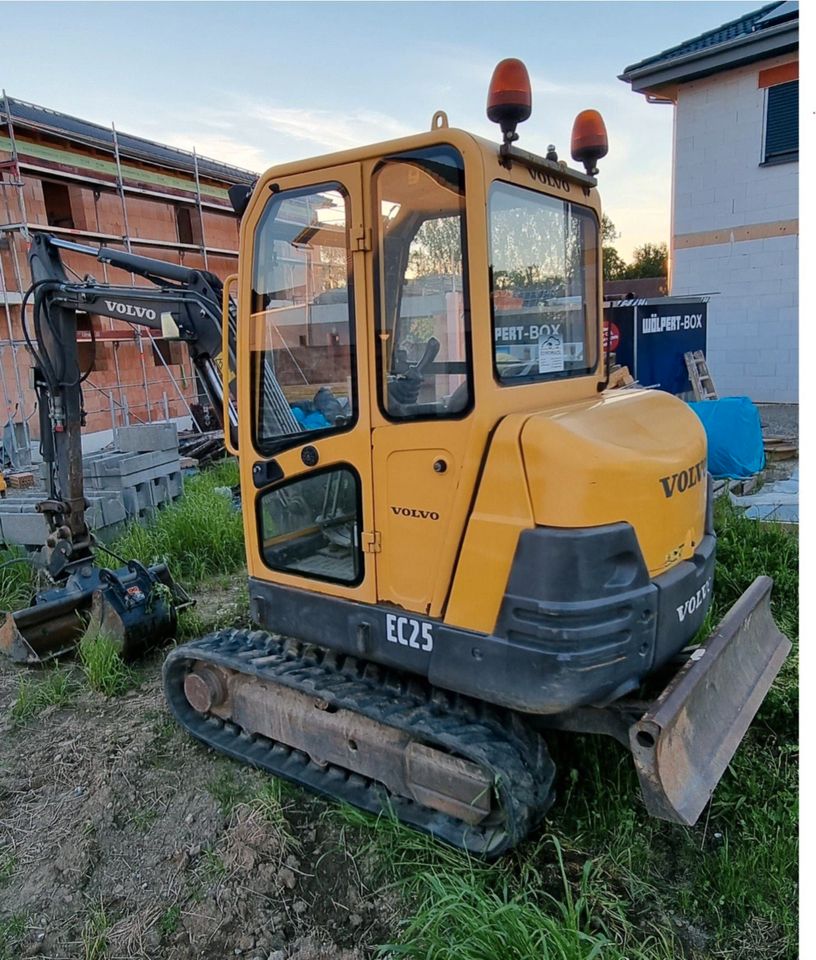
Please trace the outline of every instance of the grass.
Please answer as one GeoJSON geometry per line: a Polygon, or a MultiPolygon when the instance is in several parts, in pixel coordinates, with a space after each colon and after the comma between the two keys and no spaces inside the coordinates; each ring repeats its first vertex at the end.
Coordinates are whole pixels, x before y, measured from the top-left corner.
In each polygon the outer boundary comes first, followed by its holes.
{"type": "Polygon", "coordinates": [[[793,741],[797,740],[798,696],[799,573],[798,560],[798,539],[796,535],[773,523],[762,523],[746,519],[724,499],[717,503],[716,522],[718,536],[717,565],[715,574],[714,615],[718,619],[760,573],[774,578],[771,606],[777,625],[794,643],[794,648],[784,665],[759,714],[759,719],[768,729],[793,741]]]}
{"type": "Polygon", "coordinates": [[[216,885],[226,877],[227,873],[227,868],[222,858],[218,852],[209,848],[202,852],[199,872],[202,881],[208,885],[216,885]]]}
{"type": "MultiPolygon", "coordinates": [[[[629,752],[604,737],[552,736],[550,746],[559,769],[558,798],[547,825],[551,836],[535,837],[494,866],[477,863],[383,816],[374,818],[348,807],[332,808],[326,815],[341,821],[341,840],[349,857],[362,858],[382,883],[393,885],[411,907],[396,942],[382,947],[383,955],[439,960],[491,960],[495,957],[619,960],[716,960],[794,960],[797,956],[797,736],[798,674],[795,648],[697,826],[686,829],[647,817],[629,752]]],[[[796,643],[798,631],[798,543],[794,533],[745,519],[722,500],[715,511],[719,541],[712,625],[761,572],[775,578],[772,608],[778,625],[796,643]]]]}
{"type": "Polygon", "coordinates": [[[262,818],[282,832],[288,835],[288,822],[285,815],[284,792],[281,779],[269,778],[264,781],[248,802],[249,806],[260,814],[262,818]]]}
{"type": "MultiPolygon", "coordinates": [[[[698,825],[690,829],[648,819],[640,799],[638,782],[628,752],[608,738],[553,735],[550,746],[559,769],[558,798],[544,831],[493,866],[479,863],[383,816],[375,819],[352,808],[331,806],[325,814],[340,823],[340,841],[350,858],[365,861],[367,874],[401,898],[403,922],[381,955],[429,960],[487,960],[535,957],[544,960],[738,960],[794,960],[797,955],[797,758],[798,670],[795,646],[698,825]]],[[[227,464],[190,481],[184,499],[159,514],[153,524],[131,528],[115,548],[149,563],[165,559],[177,577],[199,584],[204,577],[226,577],[244,563],[241,517],[214,488],[235,482],[234,464],[227,464]]],[[[723,499],[715,512],[719,543],[711,626],[760,573],[774,576],[773,611],[779,627],[796,643],[798,636],[798,543],[795,535],[775,525],[746,520],[723,499]]],[[[287,828],[281,781],[263,778],[230,762],[220,761],[207,788],[226,817],[246,803],[278,829],[287,828]]],[[[69,676],[58,668],[22,679],[12,715],[21,722],[51,704],[68,702],[73,694],[69,676]]],[[[126,667],[98,637],[79,653],[89,684],[108,695],[127,687],[126,667]]],[[[108,924],[102,906],[88,918],[86,958],[105,955],[108,924]]],[[[163,763],[174,751],[175,724],[159,716],[148,762],[163,763]]],[[[215,884],[226,875],[223,860],[211,849],[202,855],[199,880],[215,884]]],[[[0,925],[0,960],[12,955],[18,935],[0,925]]],[[[169,907],[158,923],[163,934],[174,933],[180,917],[179,907],[169,907]]],[[[203,633],[194,611],[185,614],[181,634],[203,633]]],[[[23,564],[0,569],[0,593],[3,589],[2,571],[28,570],[23,564]]],[[[6,874],[0,857],[0,884],[6,874]]]]}
{"type": "Polygon", "coordinates": [[[90,687],[108,697],[114,697],[122,694],[132,686],[135,678],[132,670],[125,664],[120,655],[118,646],[114,639],[101,632],[85,634],[80,642],[78,652],[83,671],[90,687]]]}
{"type": "Polygon", "coordinates": [[[245,779],[246,770],[226,761],[220,764],[221,768],[218,774],[207,785],[207,790],[216,801],[222,814],[227,817],[238,805],[249,802],[252,798],[252,789],[245,779]]]}
{"type": "Polygon", "coordinates": [[[20,676],[18,683],[16,699],[11,709],[11,716],[16,723],[24,723],[39,714],[49,706],[65,706],[74,701],[78,692],[77,685],[66,669],[59,667],[47,667],[40,673],[27,673],[20,676]]]}
{"type": "Polygon", "coordinates": [[[87,916],[82,932],[82,940],[84,960],[100,960],[107,956],[109,945],[108,934],[111,924],[101,901],[87,916]]]}
{"type": "Polygon", "coordinates": [[[35,589],[36,574],[29,555],[22,547],[10,547],[0,551],[0,610],[9,611],[14,611],[28,606],[35,589]]]}
{"type": "Polygon", "coordinates": [[[712,623],[716,621],[761,572],[775,578],[772,607],[777,624],[795,642],[793,650],[696,828],[686,829],[647,819],[638,798],[638,784],[626,751],[597,738],[570,738],[555,742],[558,763],[575,771],[552,814],[564,845],[587,855],[636,903],[650,902],[668,917],[678,906],[683,917],[701,930],[708,946],[704,955],[733,960],[744,957],[797,958],[797,835],[798,831],[797,740],[798,679],[796,649],[798,629],[798,543],[795,535],[775,525],[746,520],[726,501],[719,501],[715,517],[719,540],[712,623]]]}
{"type": "Polygon", "coordinates": [[[165,936],[171,936],[177,931],[181,915],[181,907],[178,905],[174,905],[166,909],[159,920],[158,924],[160,932],[165,936]]]}
{"type": "Polygon", "coordinates": [[[19,948],[26,933],[28,922],[27,917],[23,914],[15,914],[7,918],[0,920],[0,960],[14,960],[20,955],[19,948]]]}
{"type": "Polygon", "coordinates": [[[144,806],[135,808],[130,814],[129,821],[139,832],[146,832],[155,823],[159,815],[159,811],[154,807],[148,807],[144,806]]]}
{"type": "Polygon", "coordinates": [[[220,487],[230,487],[238,482],[237,464],[233,461],[226,461],[186,481],[184,496],[158,513],[149,523],[132,523],[112,547],[120,555],[136,559],[147,565],[165,561],[175,577],[189,586],[195,586],[207,578],[236,571],[246,562],[241,511],[235,510],[230,499],[215,490],[220,487]]]}
{"type": "Polygon", "coordinates": [[[0,888],[8,883],[13,875],[17,865],[17,857],[11,849],[2,848],[0,851],[0,888]]]}

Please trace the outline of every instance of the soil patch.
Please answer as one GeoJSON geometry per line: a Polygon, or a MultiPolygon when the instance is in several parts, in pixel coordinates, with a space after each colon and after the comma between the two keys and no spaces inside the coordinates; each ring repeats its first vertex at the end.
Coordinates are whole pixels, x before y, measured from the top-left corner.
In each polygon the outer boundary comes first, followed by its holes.
{"type": "Polygon", "coordinates": [[[225,759],[197,743],[175,725],[164,706],[160,685],[162,654],[156,654],[139,667],[139,686],[116,700],[88,691],[75,664],[66,666],[77,689],[73,703],[48,708],[21,725],[10,716],[21,678],[31,674],[4,661],[0,665],[0,957],[35,956],[55,958],[167,958],[171,960],[222,960],[235,956],[279,960],[359,960],[372,954],[374,945],[393,938],[399,907],[377,890],[369,872],[334,821],[333,808],[292,787],[281,790],[270,777],[225,759]]]}

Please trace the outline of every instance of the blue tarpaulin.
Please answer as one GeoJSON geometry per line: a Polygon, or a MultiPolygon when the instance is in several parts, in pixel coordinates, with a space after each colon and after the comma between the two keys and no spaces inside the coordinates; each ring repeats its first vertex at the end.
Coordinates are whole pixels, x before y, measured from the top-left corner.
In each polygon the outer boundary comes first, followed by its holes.
{"type": "Polygon", "coordinates": [[[748,397],[729,397],[688,403],[701,421],[707,434],[708,450],[708,470],[715,479],[746,479],[760,472],[765,467],[765,459],[761,423],[758,409],[748,397]]]}

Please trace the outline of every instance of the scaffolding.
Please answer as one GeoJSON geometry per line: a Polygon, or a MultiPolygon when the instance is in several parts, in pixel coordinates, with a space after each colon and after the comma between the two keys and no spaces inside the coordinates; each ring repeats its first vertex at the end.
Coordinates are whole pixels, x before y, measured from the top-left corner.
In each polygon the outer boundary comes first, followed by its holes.
{"type": "MultiPolygon", "coordinates": [[[[173,250],[182,262],[185,254],[194,252],[201,256],[205,270],[209,269],[210,255],[237,259],[238,250],[206,246],[205,209],[223,212],[224,206],[203,199],[199,159],[196,149],[192,153],[193,195],[199,230],[192,243],[154,238],[133,235],[129,221],[128,196],[140,196],[160,202],[191,203],[185,198],[125,182],[119,133],[111,122],[112,156],[115,166],[115,183],[69,171],[55,170],[20,158],[10,99],[3,89],[0,134],[5,127],[9,147],[1,147],[10,157],[0,162],[0,191],[5,222],[0,223],[0,296],[4,305],[0,320],[0,395],[7,414],[1,419],[4,428],[16,422],[28,422],[35,413],[37,401],[24,388],[22,361],[28,366],[27,348],[21,332],[15,335],[13,307],[19,307],[21,325],[24,294],[29,285],[24,276],[23,265],[27,257],[18,244],[30,242],[31,232],[41,231],[106,243],[121,243],[129,253],[136,246],[173,250]],[[52,224],[31,222],[27,213],[23,170],[35,177],[48,176],[96,190],[114,187],[121,206],[123,231],[121,236],[101,231],[97,207],[95,230],[67,228],[52,224]],[[7,278],[2,255],[3,250],[7,251],[13,277],[7,278]],[[11,357],[11,371],[7,362],[8,350],[11,357]]],[[[115,384],[107,387],[95,383],[92,375],[85,382],[99,403],[86,402],[88,419],[106,414],[111,428],[145,420],[134,412],[133,391],[139,389],[143,394],[146,422],[170,418],[168,391],[163,391],[160,409],[151,398],[150,386],[167,385],[196,429],[200,429],[182,384],[165,359],[155,338],[136,329],[122,332],[122,338],[111,338],[115,384]],[[120,342],[135,343],[139,354],[140,380],[124,383],[119,358],[120,342]],[[163,371],[163,378],[150,379],[147,371],[146,342],[149,355],[156,354],[152,364],[163,371]]],[[[182,366],[183,377],[196,383],[194,367],[187,376],[182,366]]],[[[117,329],[112,318],[103,318],[112,332],[117,329]]],[[[108,281],[107,266],[103,264],[104,280],[108,281]]],[[[12,425],[10,436],[15,439],[16,432],[12,425]]]]}

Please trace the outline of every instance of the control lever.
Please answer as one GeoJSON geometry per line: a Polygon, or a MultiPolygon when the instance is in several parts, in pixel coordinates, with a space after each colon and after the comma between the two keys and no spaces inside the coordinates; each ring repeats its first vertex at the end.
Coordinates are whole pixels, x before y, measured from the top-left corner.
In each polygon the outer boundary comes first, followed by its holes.
{"type": "Polygon", "coordinates": [[[423,377],[425,371],[435,359],[439,352],[440,348],[440,343],[438,339],[432,336],[427,342],[422,356],[415,366],[408,369],[408,375],[416,377],[420,379],[423,377]]]}

